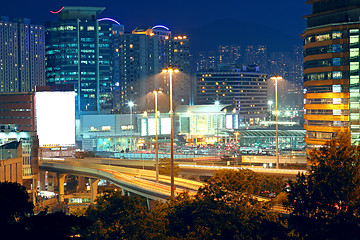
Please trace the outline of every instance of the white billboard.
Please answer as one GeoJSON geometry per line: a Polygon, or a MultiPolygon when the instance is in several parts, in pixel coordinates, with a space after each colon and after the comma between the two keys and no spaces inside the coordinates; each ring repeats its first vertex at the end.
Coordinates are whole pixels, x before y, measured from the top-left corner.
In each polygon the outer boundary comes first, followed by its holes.
{"type": "Polygon", "coordinates": [[[161,134],[166,134],[166,135],[171,133],[171,119],[169,118],[161,118],[161,134]]]}
{"type": "Polygon", "coordinates": [[[40,146],[54,145],[67,146],[75,146],[75,92],[35,92],[35,104],[36,124],[39,141],[40,146]]]}
{"type": "Polygon", "coordinates": [[[147,134],[147,123],[146,119],[141,119],[141,136],[146,136],[147,134]]]}
{"type": "Polygon", "coordinates": [[[233,127],[233,115],[226,115],[225,120],[226,118],[226,129],[232,129],[233,127]]]}
{"type": "MultiPolygon", "coordinates": [[[[148,121],[148,134],[151,136],[156,135],[156,119],[154,118],[149,118],[148,121]]],[[[159,130],[159,125],[158,128],[159,130]]]]}

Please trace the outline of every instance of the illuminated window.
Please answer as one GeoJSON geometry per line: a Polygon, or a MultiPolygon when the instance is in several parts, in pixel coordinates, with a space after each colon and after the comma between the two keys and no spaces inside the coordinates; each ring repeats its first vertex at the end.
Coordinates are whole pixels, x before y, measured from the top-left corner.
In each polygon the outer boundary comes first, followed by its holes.
{"type": "Polygon", "coordinates": [[[315,36],[316,41],[321,41],[330,40],[331,39],[330,34],[321,34],[323,35],[319,35],[315,36]]]}
{"type": "Polygon", "coordinates": [[[333,98],[333,104],[341,104],[341,98],[333,98]]]}
{"type": "Polygon", "coordinates": [[[332,39],[340,39],[342,37],[342,33],[339,31],[335,31],[337,32],[333,32],[332,35],[332,39]]]}
{"type": "Polygon", "coordinates": [[[341,59],[339,58],[333,58],[333,66],[340,66],[341,62],[341,59]]]}
{"type": "Polygon", "coordinates": [[[111,127],[109,126],[102,126],[102,131],[110,131],[111,129],[111,127]]]}
{"type": "Polygon", "coordinates": [[[336,79],[341,79],[342,77],[342,72],[338,71],[334,71],[336,72],[333,72],[333,78],[336,79]]]}
{"type": "Polygon", "coordinates": [[[350,58],[358,57],[359,55],[359,48],[351,48],[350,51],[350,58]]]}
{"type": "Polygon", "coordinates": [[[340,93],[341,91],[341,85],[333,85],[333,93],[340,93]]]}
{"type": "Polygon", "coordinates": [[[359,36],[350,36],[350,44],[355,44],[359,43],[359,36]]]}

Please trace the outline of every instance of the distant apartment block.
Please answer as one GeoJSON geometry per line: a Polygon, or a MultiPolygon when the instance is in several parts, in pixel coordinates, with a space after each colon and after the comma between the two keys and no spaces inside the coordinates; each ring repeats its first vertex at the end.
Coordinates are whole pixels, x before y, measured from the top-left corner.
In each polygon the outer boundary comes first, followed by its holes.
{"type": "Polygon", "coordinates": [[[0,17],[0,93],[30,92],[34,90],[35,86],[41,86],[45,85],[45,31],[43,26],[31,24],[29,19],[17,19],[10,21],[8,17],[0,17]]]}

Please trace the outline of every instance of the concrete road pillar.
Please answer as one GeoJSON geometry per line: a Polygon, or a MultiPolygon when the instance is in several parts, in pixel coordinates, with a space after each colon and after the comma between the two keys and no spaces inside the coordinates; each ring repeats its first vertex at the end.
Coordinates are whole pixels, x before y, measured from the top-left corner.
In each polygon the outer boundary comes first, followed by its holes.
{"type": "Polygon", "coordinates": [[[52,172],[48,172],[47,177],[47,189],[48,191],[52,191],[54,192],[55,190],[56,185],[57,187],[57,174],[52,172]]]}
{"type": "Polygon", "coordinates": [[[78,176],[78,191],[82,192],[82,191],[86,190],[85,177],[82,176],[78,176]]]}
{"type": "Polygon", "coordinates": [[[40,189],[41,191],[45,191],[46,190],[45,185],[45,176],[46,172],[45,171],[41,171],[39,172],[40,178],[40,189]]]}
{"type": "Polygon", "coordinates": [[[66,175],[67,174],[60,174],[58,175],[59,185],[59,201],[60,203],[64,202],[64,186],[66,175]]]}
{"type": "Polygon", "coordinates": [[[99,179],[93,178],[88,179],[90,180],[91,198],[91,203],[94,203],[96,199],[98,190],[98,187],[99,179]]]}

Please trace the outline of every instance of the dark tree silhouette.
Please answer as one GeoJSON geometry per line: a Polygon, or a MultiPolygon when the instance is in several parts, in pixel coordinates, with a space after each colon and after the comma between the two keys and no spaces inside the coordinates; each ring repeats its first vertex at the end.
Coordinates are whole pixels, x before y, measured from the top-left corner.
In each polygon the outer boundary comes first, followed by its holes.
{"type": "Polygon", "coordinates": [[[0,182],[0,227],[4,225],[13,224],[19,222],[25,218],[25,217],[30,216],[33,212],[33,208],[34,208],[33,204],[29,201],[29,197],[25,187],[18,183],[8,182],[0,182]]]}
{"type": "Polygon", "coordinates": [[[296,181],[290,183],[291,191],[288,196],[288,206],[292,213],[292,218],[294,225],[305,239],[360,239],[360,183],[360,148],[357,146],[351,146],[349,133],[345,133],[338,135],[323,147],[313,150],[310,154],[309,159],[312,165],[308,175],[299,175],[296,181]]]}

